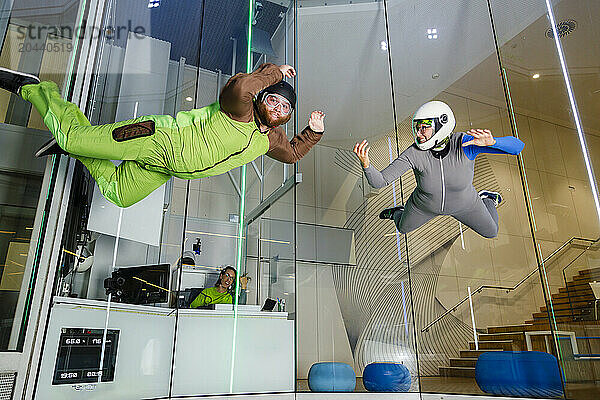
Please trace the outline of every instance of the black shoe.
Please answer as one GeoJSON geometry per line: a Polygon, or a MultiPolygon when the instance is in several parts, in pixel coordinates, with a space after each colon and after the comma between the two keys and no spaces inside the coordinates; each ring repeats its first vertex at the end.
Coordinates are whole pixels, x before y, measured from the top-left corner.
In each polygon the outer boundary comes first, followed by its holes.
{"type": "Polygon", "coordinates": [[[0,88],[7,90],[13,93],[18,95],[21,87],[28,84],[36,84],[40,83],[40,79],[33,75],[11,70],[9,69],[0,67],[0,88]]]}
{"type": "Polygon", "coordinates": [[[486,198],[491,200],[494,201],[496,207],[498,207],[502,201],[502,198],[500,194],[501,193],[483,190],[482,190],[477,194],[480,196],[482,200],[486,198]]]}
{"type": "Polygon", "coordinates": [[[36,157],[42,157],[57,154],[68,155],[68,153],[61,148],[58,144],[56,140],[56,139],[53,138],[44,144],[35,154],[36,157]]]}
{"type": "Polygon", "coordinates": [[[398,206],[396,207],[388,208],[381,211],[380,215],[379,213],[379,218],[382,219],[388,219],[393,220],[393,216],[396,211],[402,211],[404,210],[404,206],[398,206]]]}

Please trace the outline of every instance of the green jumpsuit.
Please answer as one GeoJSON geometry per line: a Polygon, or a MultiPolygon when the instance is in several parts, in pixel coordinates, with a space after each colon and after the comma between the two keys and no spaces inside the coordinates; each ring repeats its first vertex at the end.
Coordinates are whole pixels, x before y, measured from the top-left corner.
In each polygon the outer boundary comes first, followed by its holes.
{"type": "Polygon", "coordinates": [[[250,162],[271,150],[271,157],[284,162],[296,162],[320,139],[320,135],[307,128],[289,143],[280,127],[261,133],[255,121],[252,102],[255,94],[280,80],[284,77],[274,64],[264,64],[252,74],[238,74],[229,80],[221,95],[220,101],[205,107],[177,113],[175,118],[169,115],[152,115],[105,125],[93,126],[77,106],[62,99],[55,83],[46,81],[21,87],[21,96],[32,104],[38,111],[60,147],[85,165],[97,183],[101,192],[108,200],[121,207],[131,206],[165,183],[173,176],[184,179],[192,179],[218,175],[250,162]],[[118,167],[110,160],[124,160],[118,167]],[[224,111],[220,104],[225,104],[230,111],[224,111]]]}

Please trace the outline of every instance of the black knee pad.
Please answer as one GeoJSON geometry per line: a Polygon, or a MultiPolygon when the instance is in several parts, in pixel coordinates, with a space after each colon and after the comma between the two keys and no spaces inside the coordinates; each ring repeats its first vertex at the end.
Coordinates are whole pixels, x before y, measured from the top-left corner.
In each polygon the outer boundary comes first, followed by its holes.
{"type": "Polygon", "coordinates": [[[113,139],[118,142],[121,142],[129,140],[153,135],[155,132],[155,125],[154,121],[143,121],[137,123],[125,125],[117,128],[113,130],[112,135],[113,139]]]}

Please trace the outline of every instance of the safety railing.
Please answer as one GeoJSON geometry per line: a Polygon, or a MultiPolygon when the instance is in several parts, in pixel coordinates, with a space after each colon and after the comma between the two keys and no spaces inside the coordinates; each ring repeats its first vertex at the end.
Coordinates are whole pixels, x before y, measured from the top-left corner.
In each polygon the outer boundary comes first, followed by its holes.
{"type": "MultiPolygon", "coordinates": [[[[479,286],[476,290],[471,293],[471,298],[485,289],[502,290],[506,290],[506,294],[517,289],[538,271],[539,265],[529,273],[516,284],[513,286],[485,285],[479,286]]],[[[559,253],[576,241],[581,241],[591,243],[585,248],[588,248],[599,242],[600,238],[592,239],[576,237],[572,237],[561,245],[542,261],[542,264],[546,264],[559,253]]],[[[421,332],[426,332],[431,327],[444,318],[444,317],[453,312],[461,305],[469,300],[469,296],[468,295],[431,322],[421,329],[421,332]]]]}

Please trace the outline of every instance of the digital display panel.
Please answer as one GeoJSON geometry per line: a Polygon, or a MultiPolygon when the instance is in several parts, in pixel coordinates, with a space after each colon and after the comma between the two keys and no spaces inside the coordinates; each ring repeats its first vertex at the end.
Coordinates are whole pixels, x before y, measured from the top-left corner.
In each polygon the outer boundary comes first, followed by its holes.
{"type": "MultiPolygon", "coordinates": [[[[104,330],[100,329],[82,328],[61,328],[61,332],[53,378],[53,385],[97,382],[98,378],[104,330]]],[[[119,334],[119,330],[108,330],[107,332],[101,382],[109,382],[114,380],[115,367],[119,334]]]]}

